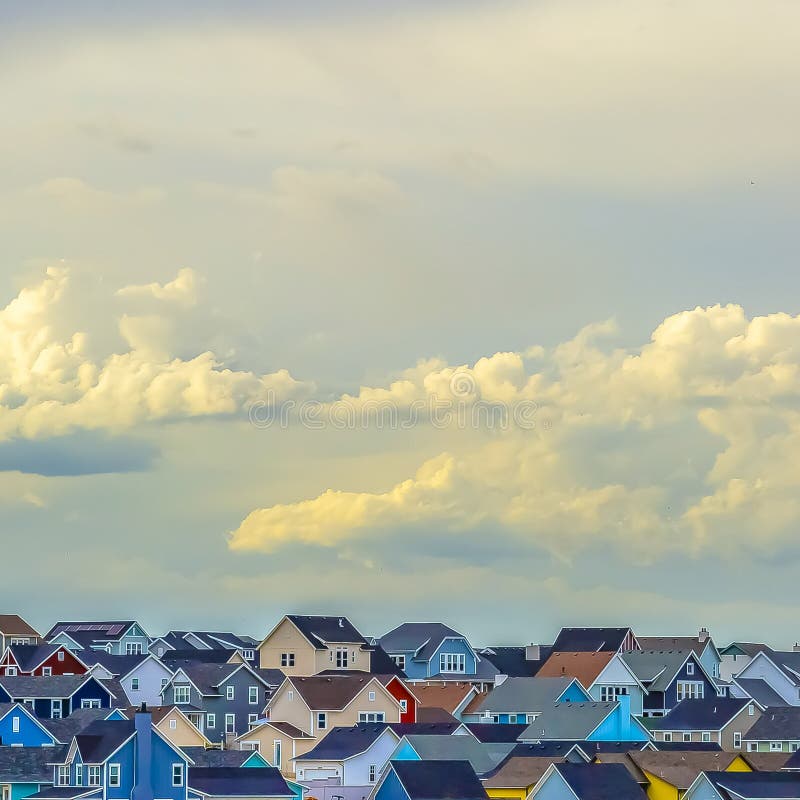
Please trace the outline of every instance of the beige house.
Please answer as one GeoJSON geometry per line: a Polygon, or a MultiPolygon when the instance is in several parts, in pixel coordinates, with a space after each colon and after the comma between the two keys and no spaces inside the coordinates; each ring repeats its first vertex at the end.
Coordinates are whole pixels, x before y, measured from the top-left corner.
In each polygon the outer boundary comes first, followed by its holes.
{"type": "Polygon", "coordinates": [[[311,676],[327,670],[353,670],[370,672],[370,658],[372,649],[365,639],[345,617],[286,615],[259,645],[259,662],[262,669],[281,669],[285,675],[311,676]]]}
{"type": "Polygon", "coordinates": [[[303,755],[313,748],[316,739],[288,722],[269,721],[259,725],[237,738],[236,745],[240,750],[256,750],[273,766],[277,766],[284,775],[291,777],[295,774],[294,758],[303,755]]]}
{"type": "MultiPolygon", "coordinates": [[[[178,707],[174,706],[149,707],[152,717],[153,724],[164,737],[172,744],[178,747],[208,747],[213,743],[200,731],[178,707]]],[[[125,709],[125,713],[128,718],[132,719],[137,709],[137,707],[125,709]]]]}
{"type": "Polygon", "coordinates": [[[742,750],[742,740],[747,732],[762,715],[762,709],[753,699],[713,697],[702,701],[692,700],[685,700],[664,717],[658,718],[651,730],[651,734],[655,742],[692,743],[699,742],[719,744],[723,751],[733,752],[742,750]]]}
{"type": "Polygon", "coordinates": [[[391,694],[378,677],[367,674],[334,674],[323,676],[301,677],[287,677],[271,698],[266,707],[266,712],[270,721],[288,722],[313,737],[312,746],[332,728],[339,726],[350,727],[360,722],[377,722],[400,723],[402,714],[400,702],[391,694]]]}

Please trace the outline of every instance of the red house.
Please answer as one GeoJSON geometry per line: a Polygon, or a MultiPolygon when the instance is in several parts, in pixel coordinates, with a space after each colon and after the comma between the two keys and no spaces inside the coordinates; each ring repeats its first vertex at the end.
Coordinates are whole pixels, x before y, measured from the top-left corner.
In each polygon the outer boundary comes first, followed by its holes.
{"type": "Polygon", "coordinates": [[[400,723],[416,723],[417,719],[417,714],[418,700],[405,683],[397,675],[382,675],[377,677],[381,681],[387,690],[401,705],[401,712],[400,723]]]}
{"type": "Polygon", "coordinates": [[[84,675],[88,672],[88,667],[73,653],[63,645],[55,645],[47,644],[38,646],[32,645],[15,645],[7,647],[0,661],[0,674],[10,676],[84,675]]]}

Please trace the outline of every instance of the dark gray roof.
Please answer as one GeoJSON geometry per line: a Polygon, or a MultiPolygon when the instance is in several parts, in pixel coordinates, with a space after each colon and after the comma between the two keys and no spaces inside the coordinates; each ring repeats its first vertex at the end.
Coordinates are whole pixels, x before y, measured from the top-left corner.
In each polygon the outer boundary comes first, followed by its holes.
{"type": "Polygon", "coordinates": [[[78,636],[90,638],[94,641],[114,641],[119,639],[133,624],[139,624],[132,620],[122,621],[74,621],[70,622],[64,621],[56,623],[43,638],[49,641],[59,633],[64,632],[79,642],[78,636]]]}
{"type": "Polygon", "coordinates": [[[2,746],[0,750],[0,784],[11,783],[48,783],[53,781],[53,763],[63,761],[66,754],[66,746],[46,747],[20,747],[2,746]]]}
{"type": "Polygon", "coordinates": [[[76,787],[56,787],[50,786],[36,793],[27,796],[26,799],[31,798],[34,800],[76,800],[81,797],[84,800],[99,800],[102,794],[102,790],[98,788],[76,787]]]}
{"type": "Polygon", "coordinates": [[[699,730],[716,731],[721,729],[753,701],[748,698],[724,698],[713,696],[701,699],[686,699],[680,702],[664,716],[648,720],[648,728],[652,730],[683,731],[699,730]]]}
{"type": "Polygon", "coordinates": [[[253,671],[261,677],[263,681],[271,687],[276,688],[283,682],[285,675],[280,669],[274,668],[254,668],[253,671]]]}
{"type": "Polygon", "coordinates": [[[59,649],[60,645],[45,644],[40,645],[12,645],[10,649],[17,664],[22,671],[31,671],[59,649]]]}
{"type": "Polygon", "coordinates": [[[754,700],[764,707],[783,706],[787,703],[765,680],[756,678],[750,679],[738,679],[734,682],[754,700]]]}
{"type": "Polygon", "coordinates": [[[269,767],[256,767],[243,769],[235,767],[210,768],[206,767],[189,767],[187,783],[191,790],[213,797],[294,797],[294,793],[289,787],[277,768],[269,767]]]}
{"type": "Polygon", "coordinates": [[[800,739],[800,707],[783,706],[784,707],[769,707],[744,735],[742,739],[751,740],[777,740],[800,739]]]}
{"type": "Polygon", "coordinates": [[[352,727],[334,727],[327,734],[312,750],[300,756],[296,760],[316,759],[321,760],[342,760],[350,758],[366,751],[388,727],[386,724],[360,724],[352,727]]]}
{"type": "Polygon", "coordinates": [[[552,647],[552,651],[563,652],[583,652],[616,651],[621,648],[631,628],[562,628],[557,637],[552,647]]]}
{"type": "Polygon", "coordinates": [[[576,679],[567,677],[543,678],[536,677],[528,678],[508,678],[501,684],[492,689],[478,706],[474,713],[533,713],[541,711],[546,707],[552,706],[576,679]]]}
{"type": "Polygon", "coordinates": [[[481,774],[491,771],[506,759],[515,746],[516,742],[481,742],[471,736],[461,735],[442,736],[438,735],[412,735],[404,737],[423,761],[461,760],[468,761],[476,773],[481,774]]]}
{"type": "Polygon", "coordinates": [[[345,616],[317,616],[287,615],[288,619],[292,622],[309,642],[317,649],[325,649],[326,643],[359,643],[365,647],[369,647],[366,640],[345,616]]]}
{"type": "Polygon", "coordinates": [[[210,749],[202,747],[182,747],[181,749],[189,758],[193,762],[195,766],[200,768],[209,767],[217,768],[222,767],[241,767],[247,760],[253,756],[254,751],[250,750],[228,750],[210,749]]]}
{"type": "Polygon", "coordinates": [[[567,762],[554,765],[556,769],[579,800],[646,800],[646,794],[624,765],[617,763],[584,764],[567,762]]]}
{"type": "Polygon", "coordinates": [[[173,631],[161,637],[170,643],[182,642],[179,649],[191,649],[195,646],[186,637],[190,634],[201,642],[209,649],[254,649],[258,648],[258,642],[250,636],[242,636],[229,632],[191,630],[191,631],[173,631]]]}
{"type": "MultiPolygon", "coordinates": [[[[242,664],[221,664],[192,661],[169,661],[169,667],[175,671],[182,670],[203,695],[218,695],[220,686],[239,668],[247,669],[242,664]]],[[[255,674],[255,678],[265,684],[264,678],[255,674]]]]}
{"type": "Polygon", "coordinates": [[[135,732],[135,720],[109,720],[95,721],[88,726],[79,734],[75,738],[83,763],[98,763],[102,762],[118,749],[135,732]]]}
{"type": "Polygon", "coordinates": [[[638,680],[647,686],[648,690],[655,691],[665,691],[690,655],[694,655],[691,650],[649,650],[624,652],[621,656],[638,680]]]}
{"type": "Polygon", "coordinates": [[[492,662],[499,673],[511,677],[533,677],[552,652],[552,648],[548,646],[540,646],[540,658],[536,660],[527,660],[526,655],[527,647],[513,647],[507,646],[493,647],[484,648],[479,651],[481,658],[492,662]]]}
{"type": "Polygon", "coordinates": [[[107,708],[94,709],[82,708],[74,710],[69,716],[59,719],[40,719],[41,724],[60,742],[64,744],[70,743],[73,737],[78,734],[94,722],[103,720],[112,712],[107,708]]]}
{"type": "Polygon", "coordinates": [[[792,651],[773,651],[770,653],[765,653],[772,661],[795,686],[800,686],[800,652],[792,651]]]}
{"type": "Polygon", "coordinates": [[[413,661],[427,661],[432,657],[444,639],[448,637],[467,638],[448,626],[441,623],[404,623],[379,638],[378,643],[389,654],[395,653],[414,652],[413,661]]]}
{"type": "Polygon", "coordinates": [[[477,739],[482,742],[516,742],[519,737],[528,726],[524,724],[467,723],[466,726],[477,739]]]}
{"type": "Polygon", "coordinates": [[[237,651],[234,649],[199,649],[187,648],[185,649],[176,649],[166,651],[159,659],[167,666],[172,669],[175,662],[215,663],[220,664],[228,663],[237,651]]]}
{"type": "Polygon", "coordinates": [[[149,657],[150,655],[146,650],[143,654],[129,655],[115,655],[107,653],[105,650],[91,650],[89,651],[83,651],[78,654],[82,661],[91,667],[97,664],[101,665],[116,677],[121,677],[126,675],[133,669],[149,657]]]}
{"type": "Polygon", "coordinates": [[[0,683],[11,698],[68,698],[89,679],[88,675],[78,676],[56,675],[46,677],[16,676],[12,677],[0,676],[0,683]]]}
{"type": "Polygon", "coordinates": [[[739,654],[746,654],[752,658],[760,652],[764,652],[768,654],[773,652],[772,648],[765,644],[761,643],[737,642],[734,642],[719,650],[720,655],[739,654]]]}
{"type": "Polygon", "coordinates": [[[391,761],[391,766],[411,800],[486,800],[487,796],[486,792],[469,763],[465,761],[453,760],[440,760],[436,761],[391,761]]]}
{"type": "Polygon", "coordinates": [[[729,772],[705,772],[706,778],[717,788],[722,790],[721,794],[726,800],[733,796],[747,800],[768,800],[772,799],[795,800],[800,797],[800,776],[792,772],[729,772]]]}
{"type": "Polygon", "coordinates": [[[560,702],[543,709],[531,725],[530,724],[519,738],[523,741],[556,740],[571,741],[584,741],[617,706],[617,702],[590,702],[574,703],[560,702]]]}

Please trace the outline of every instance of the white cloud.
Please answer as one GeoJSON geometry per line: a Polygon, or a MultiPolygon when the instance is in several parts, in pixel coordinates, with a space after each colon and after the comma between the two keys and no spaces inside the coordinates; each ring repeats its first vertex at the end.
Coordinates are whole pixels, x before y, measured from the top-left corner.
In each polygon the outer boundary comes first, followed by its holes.
{"type": "Polygon", "coordinates": [[[197,304],[197,291],[198,279],[196,273],[190,268],[181,268],[174,280],[161,284],[156,282],[140,285],[132,285],[121,288],[117,291],[117,295],[123,297],[144,297],[191,306],[197,304]]]}

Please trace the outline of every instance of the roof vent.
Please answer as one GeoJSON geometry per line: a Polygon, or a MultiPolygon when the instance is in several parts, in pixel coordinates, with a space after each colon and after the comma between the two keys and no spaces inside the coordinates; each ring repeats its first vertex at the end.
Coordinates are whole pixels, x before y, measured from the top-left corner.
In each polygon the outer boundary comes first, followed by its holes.
{"type": "Polygon", "coordinates": [[[338,624],[339,628],[343,628],[344,626],[343,619],[341,618],[338,619],[338,624]]]}

